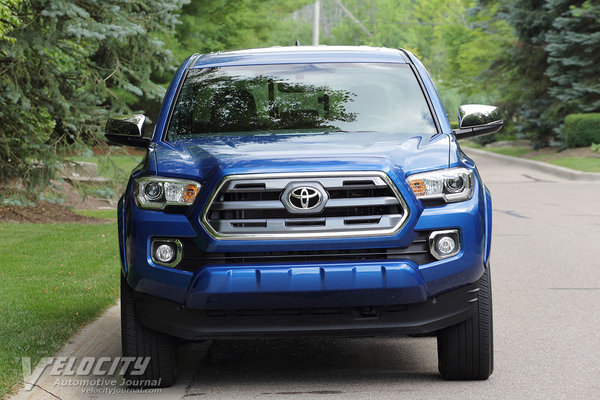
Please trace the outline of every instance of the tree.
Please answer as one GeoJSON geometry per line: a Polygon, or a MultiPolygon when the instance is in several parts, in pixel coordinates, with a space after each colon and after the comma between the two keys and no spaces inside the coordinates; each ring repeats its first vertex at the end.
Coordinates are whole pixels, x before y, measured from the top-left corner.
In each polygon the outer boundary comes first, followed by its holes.
{"type": "Polygon", "coordinates": [[[181,23],[177,28],[174,37],[177,43],[171,43],[176,50],[177,58],[182,60],[190,54],[246,48],[250,48],[278,44],[292,45],[293,42],[280,43],[278,35],[286,29],[284,19],[293,10],[313,0],[239,0],[234,2],[227,0],[196,0],[184,6],[181,11],[181,23]]]}
{"type": "Polygon", "coordinates": [[[514,29],[506,20],[502,2],[495,0],[488,0],[482,2],[465,4],[466,8],[459,19],[442,27],[442,37],[446,53],[443,70],[440,77],[442,85],[441,96],[448,92],[454,93],[452,112],[458,104],[475,103],[493,104],[502,107],[506,122],[511,120],[518,107],[515,82],[515,71],[510,52],[516,41],[514,29]]]}
{"type": "Polygon", "coordinates": [[[14,41],[14,38],[9,36],[9,32],[13,30],[13,29],[21,23],[17,15],[17,8],[21,0],[3,0],[0,4],[0,41],[14,41]]]}
{"type": "Polygon", "coordinates": [[[522,0],[509,3],[507,13],[508,20],[515,29],[518,39],[513,48],[511,56],[516,72],[515,77],[519,90],[515,99],[522,105],[516,110],[520,119],[516,129],[530,136],[537,146],[545,145],[553,134],[554,123],[549,117],[548,111],[551,107],[553,101],[549,95],[550,80],[544,74],[547,68],[547,55],[545,51],[545,34],[551,26],[553,19],[552,15],[544,8],[545,0],[522,0]]]}
{"type": "Polygon", "coordinates": [[[108,112],[128,112],[129,108],[124,100],[128,96],[159,98],[164,92],[164,88],[152,79],[154,71],[172,68],[172,55],[152,33],[172,31],[177,21],[177,11],[187,0],[150,0],[139,2],[81,0],[74,2],[63,0],[32,0],[19,2],[11,0],[7,10],[22,23],[12,27],[10,34],[16,41],[0,40],[0,100],[3,106],[0,110],[0,181],[18,176],[31,185],[52,172],[52,157],[57,146],[82,140],[93,141],[98,135],[108,112]],[[39,168],[41,160],[46,168],[39,168]]]}
{"type": "Polygon", "coordinates": [[[547,0],[545,8],[551,12],[558,12],[558,17],[552,22],[552,28],[546,33],[545,38],[547,44],[545,49],[548,55],[548,67],[546,71],[546,75],[554,85],[550,89],[551,96],[557,100],[556,113],[561,120],[569,113],[580,112],[600,112],[600,45],[600,4],[589,0],[583,1],[547,0]]]}

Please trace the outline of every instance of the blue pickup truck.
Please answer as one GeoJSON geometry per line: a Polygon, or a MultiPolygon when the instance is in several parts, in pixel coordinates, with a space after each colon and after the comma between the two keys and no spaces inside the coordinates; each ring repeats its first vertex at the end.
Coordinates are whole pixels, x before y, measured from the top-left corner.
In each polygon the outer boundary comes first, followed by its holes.
{"type": "Polygon", "coordinates": [[[439,371],[443,379],[486,380],[493,371],[492,311],[489,256],[491,235],[491,198],[472,160],[461,151],[456,139],[497,132],[502,126],[502,116],[496,107],[470,104],[459,107],[459,128],[453,130],[431,79],[421,62],[407,50],[366,47],[303,47],[299,46],[222,52],[190,56],[177,71],[169,87],[153,131],[145,136],[146,117],[137,114],[108,120],[105,135],[111,143],[147,148],[147,154],[133,172],[117,208],[121,265],[122,355],[129,357],[152,357],[143,379],[160,379],[161,385],[170,386],[176,378],[177,342],[215,339],[321,335],[354,336],[397,335],[437,335],[439,371]]]}

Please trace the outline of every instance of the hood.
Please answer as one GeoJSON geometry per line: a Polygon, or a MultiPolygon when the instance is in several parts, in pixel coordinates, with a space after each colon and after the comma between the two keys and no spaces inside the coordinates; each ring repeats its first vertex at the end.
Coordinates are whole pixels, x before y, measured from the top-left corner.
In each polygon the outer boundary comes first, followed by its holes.
{"type": "Polygon", "coordinates": [[[198,179],[206,178],[212,174],[223,175],[249,173],[352,170],[376,170],[387,171],[391,169],[401,170],[405,174],[426,170],[448,167],[450,139],[447,134],[425,135],[402,135],[391,133],[359,132],[335,132],[319,134],[268,134],[237,136],[201,136],[169,142],[157,142],[151,150],[154,154],[156,162],[156,173],[160,175],[186,177],[198,179]]]}

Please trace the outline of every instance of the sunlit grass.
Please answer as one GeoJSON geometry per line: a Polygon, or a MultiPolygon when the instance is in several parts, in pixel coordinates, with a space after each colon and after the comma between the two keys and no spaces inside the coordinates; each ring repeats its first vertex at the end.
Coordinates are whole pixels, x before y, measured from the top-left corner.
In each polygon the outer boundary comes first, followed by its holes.
{"type": "Polygon", "coordinates": [[[487,147],[483,149],[486,151],[493,152],[493,153],[505,155],[509,156],[520,157],[532,151],[530,147],[523,146],[523,147],[520,146],[516,147],[487,147]]]}
{"type": "Polygon", "coordinates": [[[110,220],[111,219],[116,219],[117,217],[117,210],[115,209],[109,209],[105,210],[75,210],[76,213],[84,216],[110,220]]]}
{"type": "Polygon", "coordinates": [[[578,170],[586,172],[600,172],[600,158],[587,158],[567,157],[544,161],[552,164],[564,167],[578,170]]]}
{"type": "Polygon", "coordinates": [[[116,223],[94,225],[56,224],[22,224],[0,223],[0,265],[0,370],[0,394],[2,398],[22,381],[21,356],[31,357],[33,366],[43,357],[51,355],[59,349],[65,341],[86,323],[93,319],[117,299],[119,270],[116,223]]]}

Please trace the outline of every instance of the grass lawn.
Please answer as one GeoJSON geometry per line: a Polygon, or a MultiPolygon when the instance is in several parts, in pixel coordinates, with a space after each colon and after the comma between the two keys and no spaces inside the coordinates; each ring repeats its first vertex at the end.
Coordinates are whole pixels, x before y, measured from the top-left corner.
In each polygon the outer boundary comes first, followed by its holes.
{"type": "Polygon", "coordinates": [[[115,209],[112,209],[108,210],[75,210],[76,213],[84,216],[105,219],[111,219],[116,220],[117,218],[117,210],[115,209]]]}
{"type": "Polygon", "coordinates": [[[572,169],[587,172],[600,172],[600,158],[591,156],[591,152],[581,153],[583,148],[575,149],[568,149],[563,152],[557,153],[550,153],[537,154],[532,148],[525,146],[503,147],[485,147],[473,142],[461,141],[461,147],[481,149],[490,152],[510,156],[526,158],[572,169]]]}
{"type": "MultiPolygon", "coordinates": [[[[32,367],[43,357],[52,355],[83,325],[93,319],[118,298],[119,279],[119,268],[116,221],[98,225],[54,224],[22,224],[0,223],[0,235],[3,239],[0,243],[0,339],[0,399],[22,380],[21,356],[32,357],[32,367]]],[[[102,212],[112,218],[114,211],[102,212]]]]}
{"type": "Polygon", "coordinates": [[[596,158],[585,158],[567,157],[544,161],[552,164],[564,167],[578,170],[586,172],[600,172],[600,159],[596,158]]]}
{"type": "Polygon", "coordinates": [[[497,147],[485,147],[475,142],[465,141],[461,141],[460,144],[461,147],[481,149],[486,151],[504,155],[511,156],[520,157],[532,151],[531,147],[523,146],[519,146],[497,147]]]}
{"type": "Polygon", "coordinates": [[[500,147],[482,148],[483,149],[495,153],[509,156],[520,157],[532,151],[531,147],[522,147],[500,147]]]}

